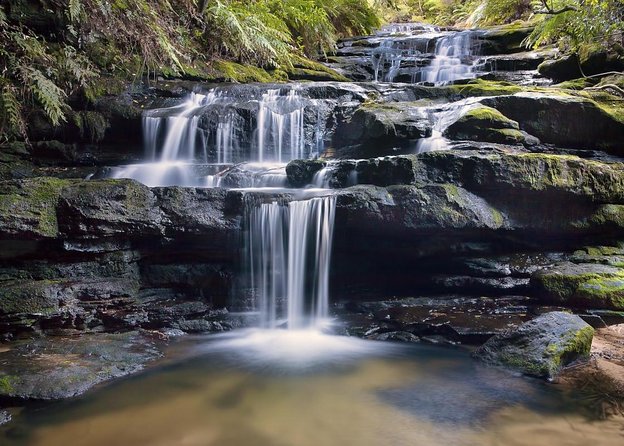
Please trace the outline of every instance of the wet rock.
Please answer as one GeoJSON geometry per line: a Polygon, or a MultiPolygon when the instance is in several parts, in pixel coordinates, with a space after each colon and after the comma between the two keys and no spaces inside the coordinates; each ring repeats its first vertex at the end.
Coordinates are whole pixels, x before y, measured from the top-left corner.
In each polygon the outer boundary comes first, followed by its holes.
{"type": "Polygon", "coordinates": [[[497,229],[505,226],[504,216],[482,199],[456,186],[446,184],[420,187],[414,186],[391,186],[386,189],[370,186],[357,186],[342,190],[337,195],[336,219],[340,226],[351,227],[358,230],[384,227],[384,231],[392,231],[396,234],[407,231],[412,231],[424,233],[442,228],[449,229],[497,229]]]}
{"type": "Polygon", "coordinates": [[[511,144],[517,144],[525,142],[526,138],[524,134],[519,130],[519,126],[517,122],[509,119],[502,114],[497,110],[490,107],[482,106],[477,106],[464,111],[459,118],[448,127],[446,129],[443,134],[450,139],[479,141],[496,143],[511,144]]]}
{"type": "Polygon", "coordinates": [[[519,52],[524,50],[523,42],[532,32],[534,28],[518,23],[512,23],[510,24],[490,27],[484,31],[480,37],[482,44],[482,50],[484,54],[506,54],[519,52]]]}
{"type": "Polygon", "coordinates": [[[587,359],[589,357],[594,330],[579,317],[568,313],[558,312],[551,312],[540,316],[518,327],[494,336],[474,353],[475,357],[489,364],[505,366],[526,374],[547,378],[553,378],[560,372],[561,368],[577,360],[587,359]]]}
{"type": "Polygon", "coordinates": [[[482,293],[489,293],[494,295],[501,294],[519,294],[526,293],[529,288],[529,278],[500,277],[496,278],[492,277],[458,276],[448,275],[437,275],[431,278],[434,284],[449,292],[482,293]]]}
{"type": "Polygon", "coordinates": [[[561,147],[581,149],[599,149],[618,155],[624,154],[620,141],[621,137],[624,133],[624,122],[618,116],[601,107],[594,101],[584,98],[562,94],[524,93],[483,99],[482,104],[495,108],[509,118],[519,123],[521,129],[538,138],[543,142],[554,144],[561,147]]]}
{"type": "Polygon", "coordinates": [[[9,422],[12,420],[12,416],[10,412],[6,410],[0,410],[0,426],[9,422]]]}
{"type": "Polygon", "coordinates": [[[320,160],[293,160],[287,164],[286,171],[289,184],[295,187],[302,187],[311,183],[315,173],[316,173],[324,167],[326,163],[320,160]]]}
{"type": "Polygon", "coordinates": [[[98,383],[140,371],[147,362],[152,361],[160,356],[159,346],[155,341],[136,332],[118,334],[97,334],[58,338],[44,338],[27,341],[21,341],[11,344],[11,350],[0,352],[0,397],[22,399],[46,400],[67,398],[82,394],[98,383]]]}
{"type": "Polygon", "coordinates": [[[369,339],[380,341],[389,341],[406,342],[415,343],[421,340],[416,336],[411,333],[407,332],[396,331],[394,332],[387,332],[368,336],[368,340],[369,339]]]}
{"type": "Polygon", "coordinates": [[[69,181],[52,178],[36,178],[4,182],[0,183],[0,238],[50,238],[57,237],[59,233],[56,208],[62,189],[70,184],[69,181]]]}
{"type": "Polygon", "coordinates": [[[606,265],[582,263],[578,264],[566,262],[557,264],[550,268],[535,273],[531,279],[531,283],[540,297],[546,301],[553,302],[573,307],[586,308],[624,310],[624,270],[618,267],[606,265]]]}
{"type": "Polygon", "coordinates": [[[125,237],[136,236],[157,235],[161,234],[162,214],[156,203],[156,198],[149,188],[133,180],[98,180],[80,182],[64,188],[59,201],[58,214],[61,218],[59,226],[62,232],[73,238],[107,237],[116,235],[125,237]]]}
{"type": "MultiPolygon", "coordinates": [[[[396,152],[396,148],[409,148],[414,141],[431,135],[431,123],[421,107],[415,107],[408,103],[399,103],[391,104],[384,104],[364,105],[345,121],[339,123],[334,134],[333,145],[337,148],[354,146],[355,145],[362,146],[362,155],[357,158],[364,158],[368,156],[381,156],[396,152]]],[[[337,153],[340,157],[340,149],[337,153]]]]}

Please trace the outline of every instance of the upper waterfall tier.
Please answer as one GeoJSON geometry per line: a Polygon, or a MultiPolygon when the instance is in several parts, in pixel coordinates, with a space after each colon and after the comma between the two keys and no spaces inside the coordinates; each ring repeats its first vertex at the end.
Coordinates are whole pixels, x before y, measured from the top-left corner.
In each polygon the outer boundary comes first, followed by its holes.
{"type": "Polygon", "coordinates": [[[415,23],[386,25],[372,37],[347,40],[343,41],[335,57],[328,59],[328,65],[342,72],[345,64],[356,67],[358,80],[371,80],[379,82],[398,82],[442,84],[463,79],[474,78],[480,67],[480,31],[474,30],[454,31],[442,30],[433,26],[415,23]]]}
{"type": "Polygon", "coordinates": [[[316,157],[324,150],[325,117],[319,100],[301,95],[296,87],[241,90],[224,88],[216,88],[205,93],[193,92],[183,104],[149,111],[144,114],[143,122],[146,157],[153,162],[174,162],[235,163],[247,161],[266,162],[286,162],[293,159],[316,157]]]}

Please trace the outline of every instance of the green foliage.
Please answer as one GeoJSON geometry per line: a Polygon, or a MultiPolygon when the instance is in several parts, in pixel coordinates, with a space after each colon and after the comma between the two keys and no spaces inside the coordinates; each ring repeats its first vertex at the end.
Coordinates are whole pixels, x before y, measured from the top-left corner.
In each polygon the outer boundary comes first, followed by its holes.
{"type": "Polygon", "coordinates": [[[565,49],[577,50],[584,44],[591,43],[605,48],[624,44],[624,1],[620,0],[554,0],[548,3],[548,8],[542,3],[541,11],[545,13],[526,43],[530,46],[536,47],[546,44],[557,43],[565,49]]]}

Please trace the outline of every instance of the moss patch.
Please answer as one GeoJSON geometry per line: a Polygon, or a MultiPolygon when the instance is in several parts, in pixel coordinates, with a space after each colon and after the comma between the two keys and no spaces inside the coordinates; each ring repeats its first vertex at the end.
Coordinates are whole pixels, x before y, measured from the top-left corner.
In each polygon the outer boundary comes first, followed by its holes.
{"type": "Polygon", "coordinates": [[[43,177],[6,183],[0,187],[0,222],[4,227],[5,231],[13,233],[24,233],[44,237],[56,237],[58,233],[58,224],[56,208],[61,191],[66,186],[72,182],[56,178],[43,177]]]}

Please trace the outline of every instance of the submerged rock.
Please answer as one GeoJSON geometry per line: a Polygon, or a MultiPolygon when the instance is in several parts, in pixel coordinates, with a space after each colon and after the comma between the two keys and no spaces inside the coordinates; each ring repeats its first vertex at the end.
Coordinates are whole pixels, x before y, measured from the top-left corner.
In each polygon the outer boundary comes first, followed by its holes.
{"type": "Polygon", "coordinates": [[[161,355],[157,342],[134,331],[120,334],[98,334],[59,338],[44,338],[14,343],[8,351],[0,352],[0,397],[9,398],[47,400],[67,398],[82,394],[90,388],[101,382],[133,373],[143,368],[146,363],[157,358],[161,355]]]}
{"type": "Polygon", "coordinates": [[[562,312],[552,312],[540,316],[515,328],[494,336],[489,340],[474,353],[475,357],[489,364],[506,366],[526,374],[547,378],[554,378],[563,367],[579,359],[585,359],[589,357],[594,330],[578,316],[562,312]]]}

